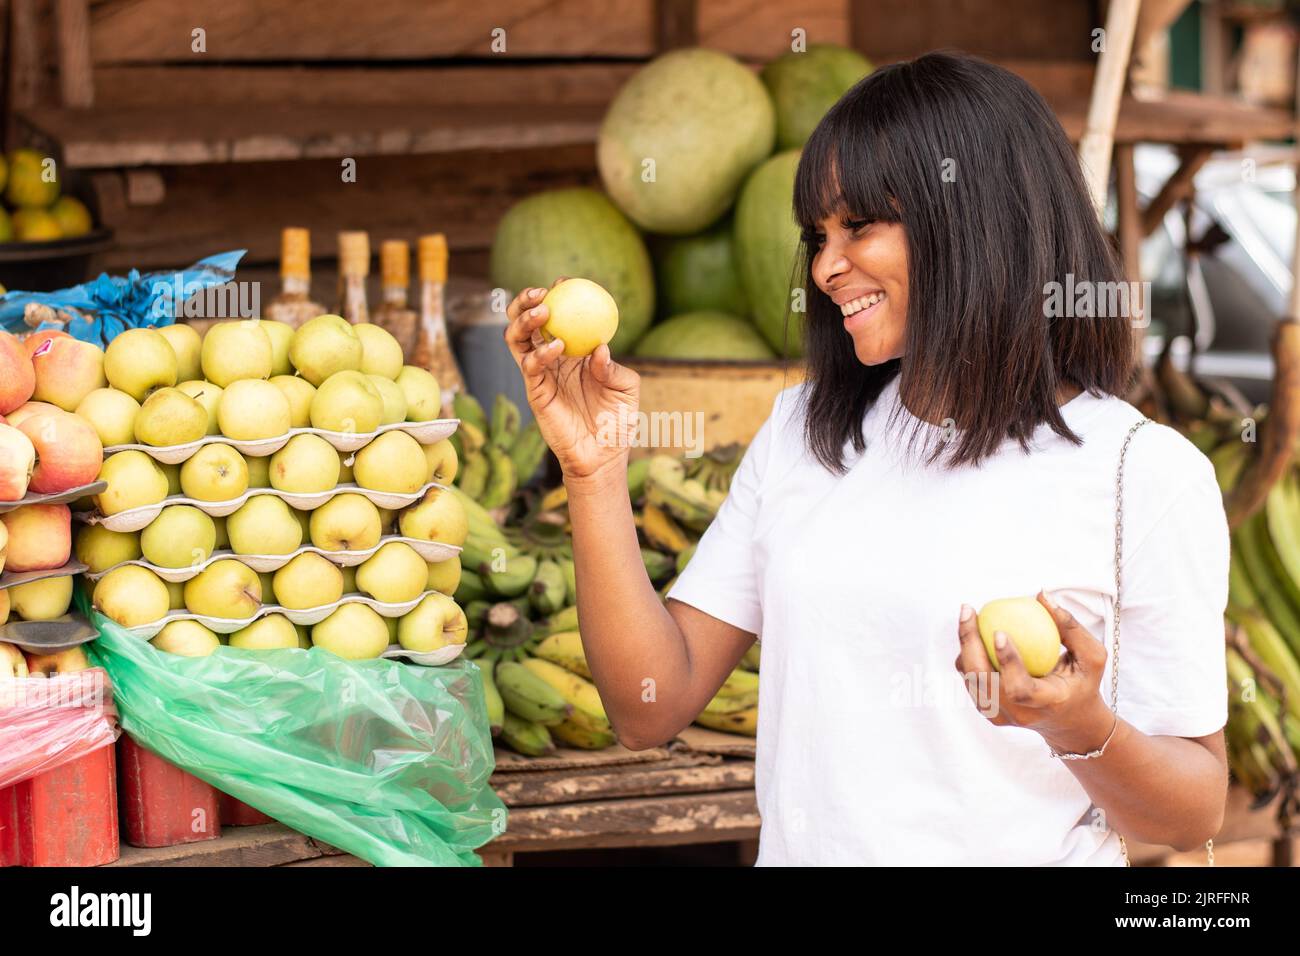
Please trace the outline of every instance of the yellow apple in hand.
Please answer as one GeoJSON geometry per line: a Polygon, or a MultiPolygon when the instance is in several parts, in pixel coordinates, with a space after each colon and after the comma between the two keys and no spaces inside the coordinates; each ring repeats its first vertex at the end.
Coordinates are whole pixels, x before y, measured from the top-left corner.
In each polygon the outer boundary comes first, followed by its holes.
{"type": "Polygon", "coordinates": [[[555,338],[564,340],[563,355],[570,357],[582,357],[590,354],[601,344],[607,344],[616,334],[619,319],[617,306],[612,296],[600,285],[585,278],[570,278],[559,283],[547,293],[542,302],[548,309],[548,317],[541,330],[544,339],[548,342],[555,338]]]}
{"type": "Polygon", "coordinates": [[[1047,675],[1056,665],[1061,651],[1060,635],[1054,620],[1045,607],[1034,597],[1017,597],[990,601],[978,611],[978,628],[991,663],[996,670],[1000,670],[994,639],[998,631],[1004,632],[1016,648],[1029,674],[1035,677],[1047,675]]]}

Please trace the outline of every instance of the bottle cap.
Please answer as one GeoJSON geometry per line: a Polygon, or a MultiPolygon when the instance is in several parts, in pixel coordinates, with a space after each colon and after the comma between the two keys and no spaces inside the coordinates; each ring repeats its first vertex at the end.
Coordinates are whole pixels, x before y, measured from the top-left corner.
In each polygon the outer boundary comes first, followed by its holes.
{"type": "Polygon", "coordinates": [[[344,274],[365,276],[369,274],[370,252],[368,234],[363,231],[343,231],[338,234],[339,271],[344,274]]]}
{"type": "Polygon", "coordinates": [[[410,255],[409,244],[402,240],[384,240],[381,245],[381,253],[380,257],[382,285],[386,287],[397,286],[404,288],[410,284],[410,255]]]}
{"type": "Polygon", "coordinates": [[[420,237],[418,244],[419,272],[421,281],[445,283],[447,279],[448,251],[445,234],[438,233],[420,237]]]}
{"type": "Polygon", "coordinates": [[[308,229],[299,227],[287,227],[282,230],[281,241],[281,278],[293,277],[306,279],[310,277],[310,234],[308,229]]]}

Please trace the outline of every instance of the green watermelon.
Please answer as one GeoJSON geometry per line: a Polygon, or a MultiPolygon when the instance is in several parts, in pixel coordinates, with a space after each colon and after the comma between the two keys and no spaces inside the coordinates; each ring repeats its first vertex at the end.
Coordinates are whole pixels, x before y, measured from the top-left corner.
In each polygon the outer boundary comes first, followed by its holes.
{"type": "Polygon", "coordinates": [[[704,232],[682,237],[657,237],[650,245],[655,267],[658,314],[664,317],[698,310],[715,310],[743,316],[749,313],[748,301],[741,284],[735,259],[731,220],[729,216],[704,232]]]}
{"type": "Polygon", "coordinates": [[[638,71],[616,95],[605,116],[597,144],[597,163],[606,191],[631,220],[647,231],[672,235],[689,235],[710,226],[727,211],[746,175],[772,151],[776,126],[771,101],[761,81],[747,68],[727,54],[703,49],[684,49],[660,56],[638,71]]]}
{"type": "Polygon", "coordinates": [[[654,312],[654,283],[650,257],[640,234],[605,196],[590,188],[569,188],[541,192],[517,202],[500,221],[490,254],[490,281],[512,294],[531,286],[549,288],[559,276],[588,278],[604,287],[613,297],[619,309],[619,328],[609,346],[614,354],[628,353],[651,322],[654,312]]]}
{"type": "Polygon", "coordinates": [[[830,44],[813,44],[804,52],[790,52],[769,63],[760,74],[775,105],[778,150],[801,148],[817,124],[834,103],[860,79],[873,70],[871,63],[855,50],[830,44]]]}
{"type": "Polygon", "coordinates": [[[756,326],[777,353],[796,357],[801,355],[802,312],[792,312],[792,286],[802,283],[802,275],[795,274],[801,233],[793,218],[793,191],[795,174],[800,154],[797,149],[774,155],[755,170],[743,186],[736,208],[734,223],[735,248],[741,279],[752,308],[756,326]],[[788,312],[790,316],[785,342],[781,339],[788,312]]]}
{"type": "Polygon", "coordinates": [[[731,314],[706,310],[680,314],[653,326],[637,344],[635,354],[642,357],[702,360],[767,360],[775,357],[772,350],[750,322],[731,314]]]}

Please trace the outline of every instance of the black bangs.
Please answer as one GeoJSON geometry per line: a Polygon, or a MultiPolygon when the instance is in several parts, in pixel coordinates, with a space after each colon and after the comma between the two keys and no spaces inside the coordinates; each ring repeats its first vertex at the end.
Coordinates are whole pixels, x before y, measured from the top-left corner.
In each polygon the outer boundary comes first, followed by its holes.
{"type": "Polygon", "coordinates": [[[900,221],[899,202],[891,167],[890,135],[886,128],[887,112],[880,109],[873,94],[851,101],[847,95],[820,122],[803,148],[796,175],[794,195],[794,216],[805,236],[814,234],[826,218],[843,213],[857,219],[886,222],[900,221]]]}
{"type": "Polygon", "coordinates": [[[1124,394],[1134,378],[1133,315],[1049,315],[1049,289],[1092,284],[1099,290],[1124,279],[1112,245],[1100,226],[1075,153],[1053,112],[1038,92],[1013,72],[964,54],[935,53],[881,68],[860,81],[828,111],[805,144],[796,174],[792,211],[805,236],[800,256],[806,299],[802,341],[806,362],[805,425],[808,450],[829,470],[842,473],[847,449],[863,452],[862,418],[887,384],[898,376],[900,398],[917,420],[945,424],[943,443],[926,449],[925,460],[953,465],[977,464],[1012,439],[1028,450],[1033,433],[1043,424],[1072,443],[1080,441],[1061,416],[1057,395],[1068,386],[1100,394],[1124,394]],[[908,292],[901,358],[867,367],[857,360],[840,311],[815,282],[817,235],[830,216],[900,224],[907,243],[908,292]]]}

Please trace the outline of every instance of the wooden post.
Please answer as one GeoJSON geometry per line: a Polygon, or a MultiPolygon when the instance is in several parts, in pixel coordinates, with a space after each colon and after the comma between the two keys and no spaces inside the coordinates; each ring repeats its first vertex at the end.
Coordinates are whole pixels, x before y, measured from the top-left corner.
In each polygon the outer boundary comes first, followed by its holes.
{"type": "Polygon", "coordinates": [[[1108,8],[1104,30],[1104,46],[1098,60],[1085,127],[1079,146],[1079,158],[1098,213],[1105,207],[1109,171],[1116,123],[1123,94],[1141,0],[1112,0],[1108,8]]]}
{"type": "Polygon", "coordinates": [[[88,0],[57,0],[56,12],[60,94],[62,105],[67,108],[85,109],[93,106],[93,86],[88,5],[88,0]]]}

